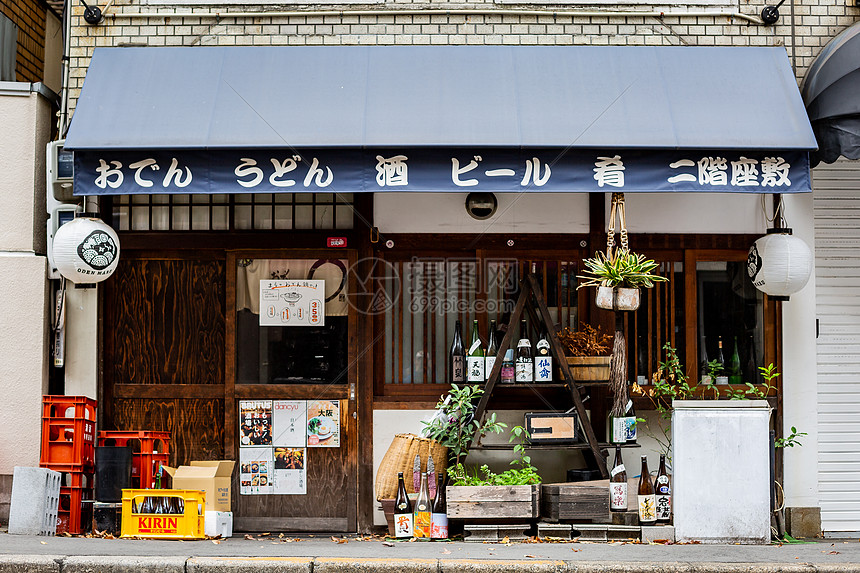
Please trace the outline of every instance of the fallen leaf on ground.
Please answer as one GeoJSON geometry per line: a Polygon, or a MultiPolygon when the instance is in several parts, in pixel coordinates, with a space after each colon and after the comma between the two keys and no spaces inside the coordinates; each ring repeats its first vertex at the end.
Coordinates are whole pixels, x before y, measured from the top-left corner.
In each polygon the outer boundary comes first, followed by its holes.
{"type": "Polygon", "coordinates": [[[447,549],[443,549],[442,554],[451,554],[452,552],[447,549]]]}
{"type": "Polygon", "coordinates": [[[382,545],[388,547],[393,547],[394,545],[393,543],[386,541],[382,542],[382,545]]]}
{"type": "Polygon", "coordinates": [[[255,539],[252,535],[248,534],[246,534],[245,533],[244,538],[249,540],[253,540],[255,539]]]}
{"type": "Polygon", "coordinates": [[[213,539],[210,541],[214,544],[220,544],[221,542],[221,540],[217,539],[213,539]]]}
{"type": "Polygon", "coordinates": [[[271,535],[271,533],[269,532],[264,532],[266,533],[262,533],[258,534],[259,537],[263,537],[271,535]]]}
{"type": "Polygon", "coordinates": [[[826,554],[835,555],[839,554],[842,552],[836,551],[831,551],[826,554]]]}
{"type": "Polygon", "coordinates": [[[47,545],[47,542],[43,541],[39,542],[44,545],[47,545]]]}
{"type": "Polygon", "coordinates": [[[501,543],[506,544],[510,543],[509,537],[507,536],[505,536],[501,541],[501,543]]]}
{"type": "Polygon", "coordinates": [[[583,550],[576,548],[571,548],[573,552],[579,552],[583,550]]]}

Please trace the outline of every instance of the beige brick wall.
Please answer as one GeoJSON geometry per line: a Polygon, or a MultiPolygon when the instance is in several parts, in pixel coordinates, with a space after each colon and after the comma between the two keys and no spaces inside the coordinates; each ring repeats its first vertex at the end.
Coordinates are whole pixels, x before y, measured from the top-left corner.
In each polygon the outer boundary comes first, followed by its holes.
{"type": "MultiPolygon", "coordinates": [[[[741,8],[625,4],[572,8],[555,4],[509,5],[478,1],[461,4],[420,0],[399,0],[370,5],[340,4],[289,7],[275,6],[281,14],[267,14],[274,6],[250,3],[243,5],[182,6],[180,0],[173,6],[142,6],[138,0],[115,0],[104,23],[97,26],[86,25],[82,18],[83,6],[73,6],[70,95],[72,110],[79,94],[94,46],[324,45],[488,44],[511,45],[675,45],[698,46],[784,46],[794,63],[799,82],[816,54],[834,36],[860,18],[860,8],[845,3],[852,0],[820,0],[816,3],[795,1],[793,35],[789,4],[782,5],[778,25],[766,26],[729,15],[734,11],[758,18],[764,3],[740,0],[741,8]],[[224,17],[229,12],[260,12],[260,17],[224,17]],[[630,15],[593,15],[596,10],[627,11],[630,15]],[[636,12],[666,12],[662,15],[636,15],[636,12]],[[685,16],[668,12],[695,12],[699,15],[685,16]],[[592,16],[575,13],[588,10],[592,16]],[[538,10],[547,11],[546,15],[533,13],[538,10]]],[[[715,73],[727,74],[732,71],[715,69],[715,73]]]]}

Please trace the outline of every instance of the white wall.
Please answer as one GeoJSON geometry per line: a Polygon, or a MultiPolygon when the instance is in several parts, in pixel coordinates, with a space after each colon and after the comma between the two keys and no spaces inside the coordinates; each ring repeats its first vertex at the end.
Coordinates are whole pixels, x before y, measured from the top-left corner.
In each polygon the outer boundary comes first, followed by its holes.
{"type": "MultiPolygon", "coordinates": [[[[815,332],[816,322],[815,270],[811,279],[801,291],[791,296],[788,302],[783,303],[783,435],[788,436],[791,425],[808,435],[801,438],[802,447],[784,448],[785,493],[787,507],[818,507],[818,428],[817,399],[817,354],[815,332]]],[[[813,198],[811,194],[784,195],[786,223],[793,229],[794,235],[804,240],[814,253],[813,198]]]]}
{"type": "Polygon", "coordinates": [[[41,397],[47,390],[48,320],[47,311],[46,258],[35,253],[44,250],[45,216],[38,207],[44,207],[44,151],[49,132],[50,108],[42,97],[30,92],[30,84],[5,81],[0,88],[0,152],[3,162],[0,171],[0,393],[4,398],[0,403],[0,419],[7,422],[0,425],[0,474],[11,474],[15,465],[38,466],[40,453],[41,423],[41,397]]]}
{"type": "MultiPolygon", "coordinates": [[[[465,211],[465,193],[379,193],[374,196],[374,222],[383,233],[588,233],[588,193],[530,193],[497,193],[499,205],[496,215],[485,221],[473,220],[465,211]]],[[[629,193],[625,195],[628,231],[632,233],[751,233],[762,232],[766,229],[760,195],[704,193],[629,193]]],[[[608,217],[611,194],[605,194],[608,217]]]]}
{"type": "Polygon", "coordinates": [[[478,221],[468,215],[465,208],[466,193],[385,193],[374,194],[374,224],[384,233],[588,233],[588,194],[544,193],[497,193],[498,206],[496,214],[488,220],[478,221]]]}

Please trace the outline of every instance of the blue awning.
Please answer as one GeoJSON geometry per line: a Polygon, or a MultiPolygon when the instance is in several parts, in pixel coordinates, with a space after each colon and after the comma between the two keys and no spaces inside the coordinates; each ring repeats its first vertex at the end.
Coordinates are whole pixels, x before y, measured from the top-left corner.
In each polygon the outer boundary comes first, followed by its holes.
{"type": "MultiPolygon", "coordinates": [[[[668,163],[694,161],[697,180],[726,165],[756,156],[756,169],[765,158],[778,156],[802,170],[805,157],[817,146],[784,49],[759,47],[431,46],[305,46],[295,47],[96,48],[64,146],[77,152],[77,165],[85,171],[79,185],[77,172],[75,193],[250,192],[248,187],[236,184],[238,170],[255,168],[242,162],[247,150],[259,151],[265,164],[279,160],[283,172],[292,156],[310,166],[311,152],[356,158],[360,162],[381,157],[432,154],[450,183],[453,158],[465,165],[500,148],[521,153],[523,162],[536,159],[564,171],[567,157],[591,167],[580,178],[590,182],[590,188],[568,186],[577,177],[569,176],[563,188],[552,185],[534,190],[606,191],[593,176],[599,157],[624,159],[622,151],[635,150],[638,154],[673,152],[668,163]],[[136,170],[128,167],[161,153],[171,157],[157,164],[162,176],[177,155],[215,149],[233,162],[224,177],[207,178],[206,190],[173,189],[168,185],[134,188],[136,170]],[[106,177],[94,186],[96,167],[110,172],[113,160],[124,165],[123,182],[114,187],[106,177]],[[539,158],[531,149],[548,152],[539,158]]],[[[376,160],[352,182],[357,190],[412,190],[407,188],[375,188],[376,160]]],[[[727,185],[725,191],[808,191],[807,183],[776,190],[727,185]]],[[[496,161],[488,171],[513,170],[519,184],[528,165],[506,166],[496,161]]],[[[262,184],[258,192],[295,191],[298,187],[262,184]]],[[[642,182],[643,190],[698,190],[642,182]]],[[[195,153],[217,170],[219,162],[195,153]]],[[[678,173],[666,165],[667,180],[678,173]]]]}

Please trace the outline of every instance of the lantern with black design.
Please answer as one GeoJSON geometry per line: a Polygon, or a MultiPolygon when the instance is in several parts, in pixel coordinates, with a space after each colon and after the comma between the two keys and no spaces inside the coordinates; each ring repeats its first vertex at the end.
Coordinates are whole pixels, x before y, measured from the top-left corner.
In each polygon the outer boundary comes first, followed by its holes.
{"type": "Polygon", "coordinates": [[[792,235],[792,229],[783,227],[768,229],[766,235],[756,240],[749,250],[747,265],[747,272],[754,286],[768,295],[774,300],[787,301],[790,295],[800,291],[806,284],[811,276],[813,261],[811,250],[803,240],[792,235]]]}
{"type": "Polygon", "coordinates": [[[54,263],[62,276],[79,286],[90,285],[106,280],[115,270],[119,260],[120,249],[118,236],[113,229],[98,218],[84,214],[79,216],[58,228],[53,241],[53,255],[54,263]]]}

